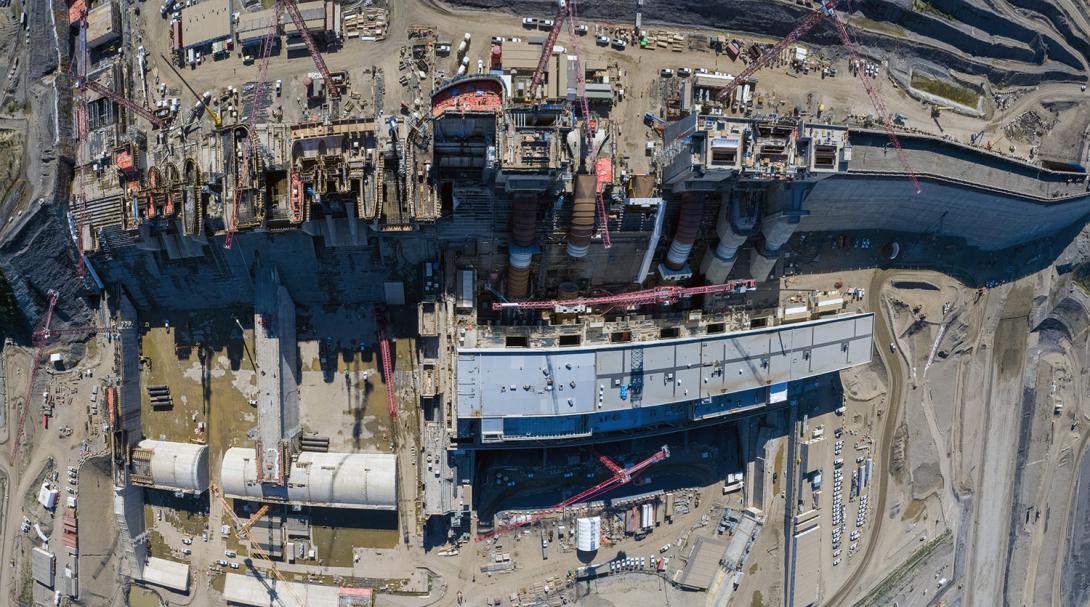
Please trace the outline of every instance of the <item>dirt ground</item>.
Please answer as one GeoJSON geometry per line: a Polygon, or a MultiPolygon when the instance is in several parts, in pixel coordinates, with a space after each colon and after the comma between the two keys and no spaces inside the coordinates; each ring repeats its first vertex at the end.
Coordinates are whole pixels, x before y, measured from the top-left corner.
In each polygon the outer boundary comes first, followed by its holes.
{"type": "MultiPolygon", "coordinates": [[[[79,532],[80,558],[79,566],[81,598],[88,607],[104,607],[116,605],[122,598],[117,570],[119,559],[118,553],[119,547],[118,532],[114,516],[82,517],[79,532]]],[[[83,466],[80,476],[80,502],[86,504],[112,505],[114,492],[108,459],[101,458],[83,466]]]]}

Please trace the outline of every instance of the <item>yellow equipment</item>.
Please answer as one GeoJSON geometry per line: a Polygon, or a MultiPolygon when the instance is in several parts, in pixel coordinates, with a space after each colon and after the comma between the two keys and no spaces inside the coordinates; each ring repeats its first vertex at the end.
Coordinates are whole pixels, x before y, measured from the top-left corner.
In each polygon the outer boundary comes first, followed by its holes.
{"type": "MultiPolygon", "coordinates": [[[[274,561],[260,547],[250,534],[249,529],[255,521],[269,509],[267,503],[251,518],[249,524],[245,524],[235,515],[234,510],[223,495],[219,487],[215,483],[210,483],[209,488],[210,494],[215,495],[221,503],[225,511],[229,515],[233,522],[240,540],[245,539],[249,546],[248,551],[250,555],[258,557],[266,562],[274,576],[284,585],[283,590],[288,592],[299,607],[307,603],[292,591],[287,581],[276,566],[274,561]]],[[[279,590],[277,590],[277,597],[282,606],[287,604],[279,596],[279,590]]]]}

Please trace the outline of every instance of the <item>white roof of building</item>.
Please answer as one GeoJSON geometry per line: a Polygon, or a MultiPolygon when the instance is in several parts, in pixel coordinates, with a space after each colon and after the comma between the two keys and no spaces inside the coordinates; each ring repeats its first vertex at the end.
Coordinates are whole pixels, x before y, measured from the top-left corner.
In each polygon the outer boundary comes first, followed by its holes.
{"type": "Polygon", "coordinates": [[[137,447],[153,451],[150,463],[150,470],[153,484],[159,487],[189,492],[200,493],[208,489],[207,446],[187,443],[161,441],[147,439],[141,441],[137,447]]]}
{"type": "Polygon", "coordinates": [[[141,574],[141,578],[145,582],[184,592],[188,590],[189,565],[155,557],[150,557],[141,574]]]}
{"type": "Polygon", "coordinates": [[[278,501],[319,506],[390,510],[397,510],[397,491],[396,456],[392,454],[364,453],[300,453],[289,469],[286,487],[257,482],[255,450],[251,448],[231,448],[225,452],[221,467],[221,483],[225,494],[231,497],[251,500],[278,501]]]}
{"type": "Polygon", "coordinates": [[[260,607],[338,607],[339,591],[337,587],[289,582],[279,582],[270,576],[259,580],[253,576],[229,573],[226,577],[223,595],[225,600],[230,603],[260,607]]]}

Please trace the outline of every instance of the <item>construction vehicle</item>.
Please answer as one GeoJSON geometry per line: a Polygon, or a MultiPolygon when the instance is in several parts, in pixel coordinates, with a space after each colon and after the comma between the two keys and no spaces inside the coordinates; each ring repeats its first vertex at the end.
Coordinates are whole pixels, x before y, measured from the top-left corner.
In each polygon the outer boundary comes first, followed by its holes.
{"type": "MultiPolygon", "coordinates": [[[[542,510],[530,516],[497,528],[489,532],[477,536],[477,541],[485,541],[507,532],[536,522],[546,517],[562,511],[569,506],[586,501],[630,482],[633,478],[652,465],[670,457],[670,449],[664,444],[659,451],[642,461],[624,469],[612,462],[606,465],[614,473],[610,478],[567,499],[551,507],[542,510]]],[[[599,459],[604,463],[607,459],[599,455],[599,459]]]]}
{"type": "Polygon", "coordinates": [[[220,115],[211,108],[209,104],[205,102],[201,95],[196,92],[176,68],[173,63],[167,59],[164,55],[160,54],[161,58],[171,69],[177,77],[191,93],[197,101],[201,103],[214,124],[217,128],[222,126],[222,120],[220,115]]]}

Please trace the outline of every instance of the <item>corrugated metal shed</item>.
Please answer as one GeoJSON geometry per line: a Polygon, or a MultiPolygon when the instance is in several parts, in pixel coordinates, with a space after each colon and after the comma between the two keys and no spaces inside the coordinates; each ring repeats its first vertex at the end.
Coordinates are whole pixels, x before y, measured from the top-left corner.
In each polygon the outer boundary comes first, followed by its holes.
{"type": "Polygon", "coordinates": [[[260,580],[252,576],[229,573],[226,577],[223,595],[227,602],[234,604],[264,607],[278,605],[282,607],[339,607],[339,589],[335,587],[291,582],[280,582],[270,577],[264,577],[260,580]]]}
{"type": "Polygon", "coordinates": [[[228,7],[228,0],[205,0],[185,9],[182,14],[183,24],[183,40],[185,48],[195,48],[209,46],[216,41],[229,39],[231,35],[231,17],[228,7]]]}
{"type": "Polygon", "coordinates": [[[32,551],[32,576],[35,581],[51,589],[54,587],[55,568],[56,562],[55,555],[40,547],[34,547],[32,551]]]}
{"type": "Polygon", "coordinates": [[[397,493],[396,456],[392,454],[364,453],[351,454],[302,452],[291,465],[286,487],[258,483],[254,449],[232,448],[225,452],[221,468],[221,479],[224,493],[230,497],[266,501],[276,501],[321,506],[385,510],[397,510],[397,493]]]}
{"type": "Polygon", "coordinates": [[[207,446],[194,444],[145,439],[138,444],[138,448],[151,451],[149,466],[153,486],[158,488],[197,493],[203,493],[208,487],[207,446]]]}
{"type": "Polygon", "coordinates": [[[144,582],[161,586],[182,592],[186,592],[188,588],[189,565],[155,557],[150,557],[145,565],[141,574],[141,578],[144,582]]]}

